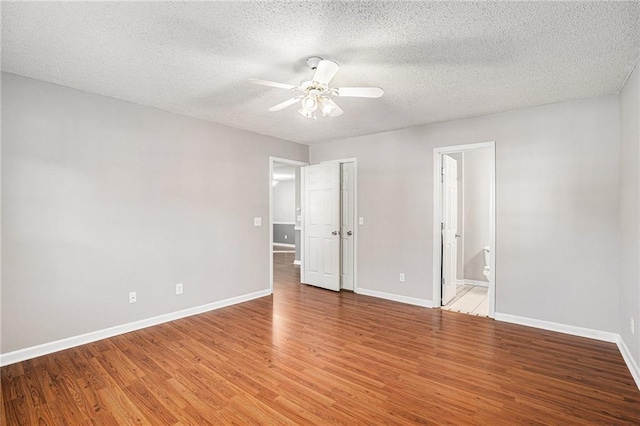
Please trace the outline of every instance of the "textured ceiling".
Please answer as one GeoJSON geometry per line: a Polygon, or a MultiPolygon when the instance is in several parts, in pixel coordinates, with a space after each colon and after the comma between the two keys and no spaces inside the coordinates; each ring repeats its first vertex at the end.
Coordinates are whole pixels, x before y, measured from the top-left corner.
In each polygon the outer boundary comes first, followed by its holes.
{"type": "Polygon", "coordinates": [[[640,55],[640,3],[634,2],[308,2],[72,2],[14,3],[2,1],[2,67],[4,71],[285,139],[308,144],[549,103],[619,92],[640,55]],[[342,65],[334,80],[335,86],[380,86],[386,93],[381,99],[337,98],[344,115],[313,121],[298,115],[294,106],[277,113],[266,112],[269,107],[293,96],[289,91],[247,84],[251,77],[296,84],[312,75],[304,61],[314,54],[342,65]]]}

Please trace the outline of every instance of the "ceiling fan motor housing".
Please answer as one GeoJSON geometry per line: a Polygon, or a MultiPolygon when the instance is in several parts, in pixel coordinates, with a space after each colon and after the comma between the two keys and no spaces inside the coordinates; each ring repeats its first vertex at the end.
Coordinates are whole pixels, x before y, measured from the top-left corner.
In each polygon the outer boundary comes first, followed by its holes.
{"type": "Polygon", "coordinates": [[[318,65],[322,59],[321,57],[313,56],[314,57],[309,57],[306,61],[307,65],[313,70],[316,70],[318,66],[318,65]]]}

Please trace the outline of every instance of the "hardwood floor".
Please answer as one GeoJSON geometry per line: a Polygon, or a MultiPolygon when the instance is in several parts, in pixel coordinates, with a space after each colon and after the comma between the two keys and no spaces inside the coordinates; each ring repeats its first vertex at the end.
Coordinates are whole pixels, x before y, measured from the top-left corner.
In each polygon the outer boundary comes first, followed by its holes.
{"type": "Polygon", "coordinates": [[[3,400],[2,425],[144,424],[161,425],[186,424],[467,424],[496,425],[535,424],[640,424],[640,394],[615,345],[446,311],[421,308],[350,293],[336,293],[298,284],[298,268],[292,266],[293,254],[276,254],[274,295],[1,368],[3,400]]]}

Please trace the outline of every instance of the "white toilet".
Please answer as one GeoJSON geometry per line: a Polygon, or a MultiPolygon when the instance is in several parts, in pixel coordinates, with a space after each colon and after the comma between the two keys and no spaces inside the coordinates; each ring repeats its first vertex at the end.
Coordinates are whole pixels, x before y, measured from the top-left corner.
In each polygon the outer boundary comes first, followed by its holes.
{"type": "Polygon", "coordinates": [[[483,248],[484,254],[484,261],[485,265],[483,270],[483,274],[489,281],[490,271],[490,246],[486,246],[483,248]]]}

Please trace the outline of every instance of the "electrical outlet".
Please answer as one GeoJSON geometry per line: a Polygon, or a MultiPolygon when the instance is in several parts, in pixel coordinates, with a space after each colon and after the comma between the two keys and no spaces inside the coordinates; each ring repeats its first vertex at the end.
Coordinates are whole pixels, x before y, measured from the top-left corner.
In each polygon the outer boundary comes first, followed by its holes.
{"type": "Polygon", "coordinates": [[[176,295],[180,295],[183,294],[183,283],[180,283],[176,284],[176,295]]]}
{"type": "Polygon", "coordinates": [[[364,217],[359,217],[359,225],[364,225],[364,217]]]}
{"type": "Polygon", "coordinates": [[[286,235],[284,235],[284,239],[287,240],[288,238],[288,236],[286,235]]]}
{"type": "Polygon", "coordinates": [[[137,297],[136,292],[129,292],[129,303],[136,303],[137,299],[137,297]]]}
{"type": "Polygon", "coordinates": [[[400,273],[399,276],[399,281],[401,282],[405,282],[405,275],[404,273],[400,273]]]}
{"type": "Polygon", "coordinates": [[[635,329],[634,320],[635,319],[631,318],[630,323],[630,329],[632,334],[635,334],[635,329]]]}

